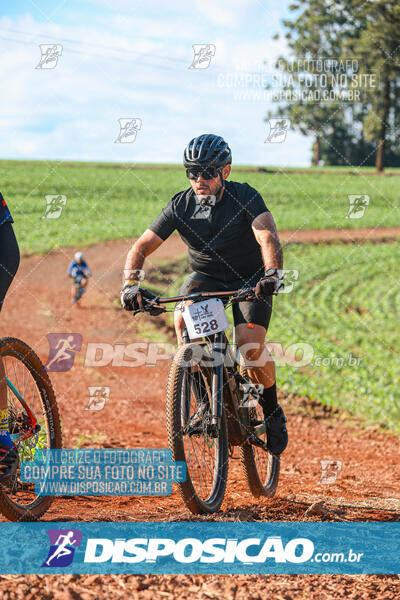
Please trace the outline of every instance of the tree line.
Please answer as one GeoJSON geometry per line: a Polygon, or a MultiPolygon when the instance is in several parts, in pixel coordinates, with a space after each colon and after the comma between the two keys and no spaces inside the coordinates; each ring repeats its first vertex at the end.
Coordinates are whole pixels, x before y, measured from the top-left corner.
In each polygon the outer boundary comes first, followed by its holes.
{"type": "Polygon", "coordinates": [[[385,166],[400,166],[399,131],[400,109],[400,5],[399,1],[375,0],[299,0],[288,6],[294,17],[283,21],[288,48],[288,56],[280,56],[277,61],[279,89],[272,87],[272,97],[276,103],[275,109],[267,114],[267,120],[273,116],[290,118],[292,128],[314,138],[312,158],[313,165],[325,164],[338,165],[376,166],[377,171],[382,172],[385,166]]]}

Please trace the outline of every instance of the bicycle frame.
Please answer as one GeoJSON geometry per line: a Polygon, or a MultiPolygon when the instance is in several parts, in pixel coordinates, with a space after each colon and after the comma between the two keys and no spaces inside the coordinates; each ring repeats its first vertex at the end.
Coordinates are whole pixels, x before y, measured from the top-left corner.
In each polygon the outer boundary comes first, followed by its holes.
{"type": "MultiPolygon", "coordinates": [[[[229,442],[232,445],[240,445],[247,441],[256,445],[265,445],[258,437],[265,433],[265,423],[258,425],[249,436],[247,424],[241,417],[240,413],[241,409],[238,396],[235,392],[239,383],[251,384],[251,382],[241,375],[237,367],[237,360],[233,357],[234,368],[230,373],[220,355],[217,365],[212,366],[212,398],[211,417],[209,435],[216,438],[221,425],[223,403],[225,403],[227,418],[229,442]],[[232,391],[230,382],[233,376],[236,385],[236,389],[232,391]]],[[[206,298],[228,298],[233,296],[235,302],[243,301],[253,294],[254,288],[245,289],[239,294],[236,290],[221,292],[198,292],[183,296],[169,297],[171,298],[156,297],[152,300],[146,299],[146,304],[158,307],[163,304],[190,300],[193,302],[200,301],[206,298]]],[[[229,348],[224,348],[224,342],[228,343],[225,333],[221,332],[214,334],[211,344],[214,355],[219,353],[224,355],[230,352],[229,348]]],[[[190,342],[186,326],[182,330],[183,343],[186,344],[190,342]]],[[[258,394],[254,388],[252,395],[257,398],[258,394]]],[[[191,398],[187,398],[185,404],[189,406],[191,398]]],[[[235,347],[235,330],[233,330],[234,340],[235,347]]],[[[134,314],[142,311],[138,309],[134,314]]]]}
{"type": "MultiPolygon", "coordinates": [[[[224,405],[227,422],[229,442],[231,446],[238,446],[249,440],[249,432],[243,414],[244,407],[240,406],[238,391],[239,383],[252,384],[240,374],[237,368],[238,364],[230,349],[228,339],[223,331],[214,335],[210,342],[212,355],[216,360],[216,365],[211,366],[211,380],[212,396],[211,417],[208,434],[212,437],[217,437],[222,422],[222,410],[224,405]],[[224,359],[227,354],[229,366],[225,365],[224,359]]],[[[261,424],[253,432],[253,441],[255,432],[257,436],[265,434],[265,424],[261,424]]],[[[185,326],[182,332],[183,344],[191,343],[185,326]]],[[[187,397],[185,402],[188,412],[191,398],[187,397]]],[[[189,386],[186,386],[186,393],[190,393],[189,386]]],[[[200,344],[207,344],[203,340],[200,344]]]]}

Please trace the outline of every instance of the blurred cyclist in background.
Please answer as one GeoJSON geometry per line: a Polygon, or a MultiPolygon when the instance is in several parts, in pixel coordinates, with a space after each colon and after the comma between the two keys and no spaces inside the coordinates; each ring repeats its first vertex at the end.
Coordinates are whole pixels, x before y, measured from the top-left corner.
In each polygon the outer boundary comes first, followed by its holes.
{"type": "MultiPolygon", "coordinates": [[[[0,310],[1,310],[6,293],[18,269],[20,260],[20,256],[18,244],[12,226],[13,220],[6,203],[0,192],[0,310]]],[[[5,372],[1,357],[0,358],[0,480],[4,480],[12,474],[17,462],[18,455],[13,445],[8,429],[7,386],[5,376],[5,372]]]]}
{"type": "Polygon", "coordinates": [[[88,279],[91,275],[91,272],[88,265],[85,261],[82,252],[76,252],[74,256],[74,260],[70,264],[68,268],[68,276],[73,279],[72,298],[73,298],[72,302],[73,304],[77,302],[83,294],[87,285],[88,279]]]}

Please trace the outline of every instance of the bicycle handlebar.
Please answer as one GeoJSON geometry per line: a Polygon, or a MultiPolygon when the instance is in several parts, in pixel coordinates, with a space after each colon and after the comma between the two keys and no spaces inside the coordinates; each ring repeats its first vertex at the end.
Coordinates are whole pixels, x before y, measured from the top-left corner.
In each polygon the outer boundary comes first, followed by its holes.
{"type": "MultiPolygon", "coordinates": [[[[172,297],[163,297],[155,296],[152,300],[142,295],[143,303],[143,310],[139,309],[132,312],[135,315],[140,312],[146,312],[152,307],[161,309],[163,304],[164,304],[189,300],[197,300],[199,301],[206,298],[227,298],[232,297],[231,302],[234,303],[256,299],[255,294],[255,287],[250,288],[246,288],[242,290],[237,290],[213,292],[196,292],[191,294],[172,297]],[[147,310],[146,306],[147,304],[149,308],[147,310]]],[[[271,292],[269,295],[273,296],[273,290],[274,286],[271,282],[271,292]]]]}
{"type": "MultiPolygon", "coordinates": [[[[212,292],[196,292],[191,294],[173,297],[157,297],[157,302],[161,304],[165,304],[169,302],[177,302],[187,300],[194,300],[202,298],[211,298],[209,297],[219,298],[233,296],[236,294],[241,297],[243,293],[239,294],[237,289],[232,291],[212,292]]],[[[246,292],[246,297],[251,291],[251,295],[254,296],[254,288],[248,288],[243,292],[246,292]]],[[[233,298],[232,301],[236,299],[233,298]]]]}

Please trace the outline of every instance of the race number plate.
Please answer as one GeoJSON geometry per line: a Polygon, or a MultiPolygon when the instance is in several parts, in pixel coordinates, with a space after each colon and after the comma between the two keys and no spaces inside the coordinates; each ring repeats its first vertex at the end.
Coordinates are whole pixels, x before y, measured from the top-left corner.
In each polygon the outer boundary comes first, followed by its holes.
{"type": "Polygon", "coordinates": [[[194,339],[200,337],[220,332],[229,328],[229,324],[226,315],[223,303],[220,299],[215,299],[206,300],[188,305],[184,306],[183,315],[190,339],[194,339]]]}

